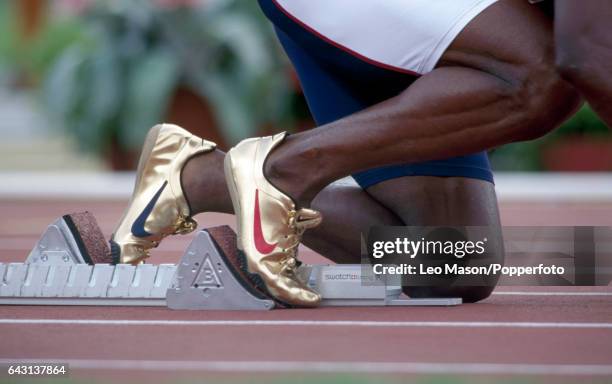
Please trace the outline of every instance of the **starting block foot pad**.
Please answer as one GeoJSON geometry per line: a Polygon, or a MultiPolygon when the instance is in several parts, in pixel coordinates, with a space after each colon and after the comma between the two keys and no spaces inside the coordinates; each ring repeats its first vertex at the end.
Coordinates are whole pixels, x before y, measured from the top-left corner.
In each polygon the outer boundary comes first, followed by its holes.
{"type": "Polygon", "coordinates": [[[38,263],[52,265],[65,265],[74,263],[79,264],[97,264],[112,263],[109,247],[95,218],[89,211],[64,215],[49,225],[27,258],[26,263],[38,263]]]}

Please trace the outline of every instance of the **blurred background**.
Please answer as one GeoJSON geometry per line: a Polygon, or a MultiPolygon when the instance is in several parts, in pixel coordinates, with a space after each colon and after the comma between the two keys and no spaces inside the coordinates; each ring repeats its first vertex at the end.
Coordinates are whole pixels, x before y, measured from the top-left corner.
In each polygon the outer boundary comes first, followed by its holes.
{"type": "MultiPolygon", "coordinates": [[[[92,0],[22,0],[0,2],[0,171],[121,171],[134,169],[141,144],[149,127],[160,121],[177,123],[225,148],[248,136],[261,135],[283,130],[296,131],[314,126],[292,69],[255,1],[211,0],[96,1],[92,0]]],[[[612,171],[612,135],[586,105],[580,112],[560,129],[537,141],[506,146],[492,151],[491,158],[495,171],[612,171]]]]}
{"type": "Polygon", "coordinates": [[[149,127],[163,121],[176,123],[227,148],[245,137],[285,130],[303,129],[313,125],[293,73],[255,1],[184,0],[129,1],[25,0],[0,2],[0,132],[3,138],[0,145],[0,166],[3,170],[70,169],[99,169],[128,170],[134,168],[142,141],[149,127]]]}

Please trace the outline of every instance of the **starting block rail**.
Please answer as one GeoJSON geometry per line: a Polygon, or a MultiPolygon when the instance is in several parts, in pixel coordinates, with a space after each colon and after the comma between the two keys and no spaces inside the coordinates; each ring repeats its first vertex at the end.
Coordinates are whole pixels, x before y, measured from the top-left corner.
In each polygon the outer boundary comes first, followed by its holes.
{"type": "MultiPolygon", "coordinates": [[[[50,225],[24,263],[0,263],[0,305],[60,305],[115,306],[166,306],[172,309],[213,310],[268,310],[275,307],[274,301],[250,289],[226,262],[211,234],[206,230],[199,231],[178,264],[141,264],[136,266],[125,264],[87,264],[73,232],[60,218],[50,225]]],[[[460,298],[413,299],[403,296],[399,285],[362,285],[362,266],[358,264],[348,265],[302,265],[299,270],[299,275],[323,296],[321,306],[451,306],[461,304],[460,298]]]]}

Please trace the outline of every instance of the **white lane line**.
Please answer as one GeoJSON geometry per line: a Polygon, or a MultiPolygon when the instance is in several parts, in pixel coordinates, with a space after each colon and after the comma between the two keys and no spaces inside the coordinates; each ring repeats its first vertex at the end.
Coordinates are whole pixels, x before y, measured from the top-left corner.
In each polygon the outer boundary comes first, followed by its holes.
{"type": "Polygon", "coordinates": [[[612,291],[606,292],[542,292],[518,291],[494,291],[492,295],[514,295],[519,296],[523,295],[528,296],[612,296],[612,291]]]}
{"type": "Polygon", "coordinates": [[[295,372],[322,373],[379,373],[396,374],[400,373],[409,374],[478,374],[521,375],[574,375],[605,376],[612,375],[612,365],[570,364],[521,364],[471,363],[387,362],[366,362],[359,361],[343,362],[299,361],[181,361],[159,360],[96,360],[74,359],[55,359],[51,358],[39,359],[5,359],[0,359],[0,365],[15,364],[21,363],[26,364],[49,363],[68,364],[70,369],[93,370],[165,371],[194,371],[227,372],[235,373],[242,372],[256,372],[279,373],[295,372]]]}
{"type": "Polygon", "coordinates": [[[365,321],[339,320],[162,320],[131,320],[109,319],[34,319],[4,318],[0,320],[0,325],[79,325],[102,326],[231,326],[310,326],[349,327],[443,327],[466,328],[553,328],[602,329],[612,329],[612,323],[608,322],[514,322],[502,321],[498,322],[486,321],[365,321]]]}

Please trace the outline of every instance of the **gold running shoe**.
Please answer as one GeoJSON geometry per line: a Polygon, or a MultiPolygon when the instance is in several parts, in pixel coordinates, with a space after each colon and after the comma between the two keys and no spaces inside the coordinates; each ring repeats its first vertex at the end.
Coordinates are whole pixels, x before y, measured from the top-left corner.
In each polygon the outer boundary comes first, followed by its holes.
{"type": "Polygon", "coordinates": [[[161,124],[152,127],[147,135],[138,166],[136,183],[128,207],[110,239],[111,252],[114,262],[137,264],[149,256],[149,250],[157,246],[163,237],[174,234],[185,234],[194,231],[198,224],[191,218],[190,209],[183,192],[180,178],[182,170],[188,159],[200,153],[212,151],[217,144],[202,139],[174,124],[161,124]]]}
{"type": "Polygon", "coordinates": [[[282,133],[274,136],[248,139],[241,142],[227,153],[224,162],[224,170],[234,209],[237,219],[237,246],[246,259],[246,271],[250,273],[256,284],[261,285],[276,299],[290,306],[317,306],[321,299],[320,295],[307,286],[296,274],[297,264],[297,249],[304,231],[321,223],[321,213],[310,209],[297,209],[293,200],[270,183],[263,174],[264,163],[269,153],[282,142],[286,135],[282,133]]]}

